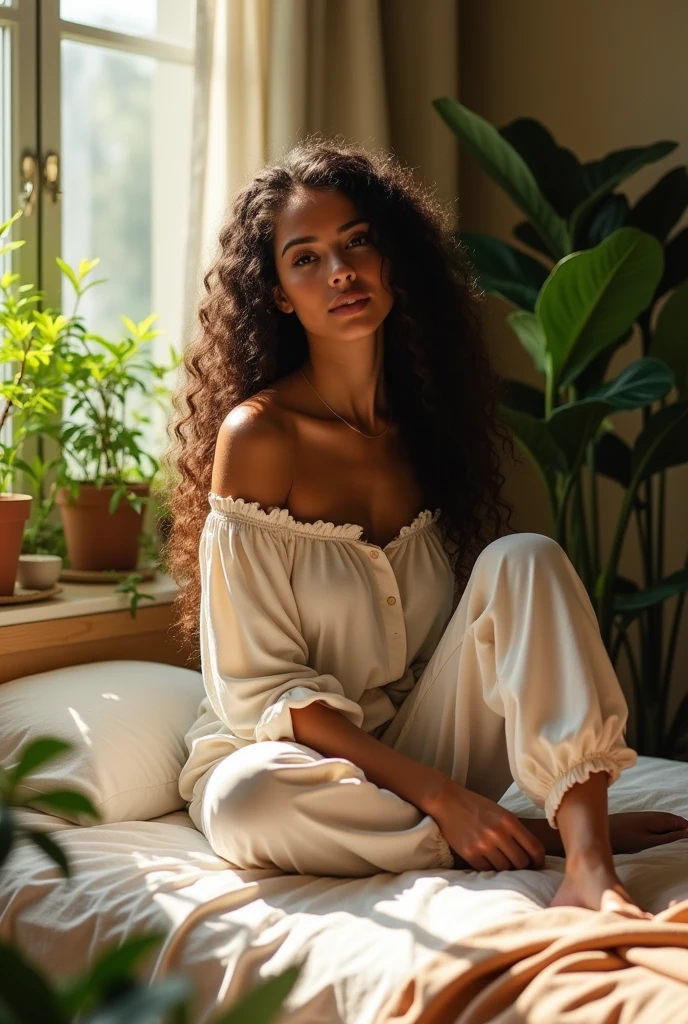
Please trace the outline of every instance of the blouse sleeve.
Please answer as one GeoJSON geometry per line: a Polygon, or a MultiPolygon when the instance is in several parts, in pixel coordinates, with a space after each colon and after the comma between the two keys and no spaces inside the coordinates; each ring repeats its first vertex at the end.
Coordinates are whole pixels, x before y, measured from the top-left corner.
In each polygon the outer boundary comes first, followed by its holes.
{"type": "Polygon", "coordinates": [[[200,643],[203,677],[209,700],[218,717],[236,737],[248,741],[294,739],[290,708],[302,708],[318,700],[337,710],[360,727],[364,718],[362,707],[345,696],[341,682],[331,674],[318,672],[308,664],[308,647],[300,631],[299,616],[290,580],[291,545],[283,534],[229,518],[212,510],[206,519],[199,546],[201,582],[200,643]]]}

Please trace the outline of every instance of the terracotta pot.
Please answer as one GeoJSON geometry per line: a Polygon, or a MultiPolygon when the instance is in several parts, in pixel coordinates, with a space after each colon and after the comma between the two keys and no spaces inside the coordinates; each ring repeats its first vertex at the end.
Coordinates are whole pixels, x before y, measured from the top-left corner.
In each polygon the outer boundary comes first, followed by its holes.
{"type": "Polygon", "coordinates": [[[12,596],[14,592],[25,524],[30,515],[32,496],[28,494],[1,492],[0,497],[0,596],[12,596]]]}
{"type": "MultiPolygon", "coordinates": [[[[59,505],[70,567],[76,570],[134,570],[137,566],[140,546],[138,536],[143,528],[143,517],[147,504],[138,513],[123,496],[113,514],[109,514],[108,507],[116,485],[105,485],[99,489],[93,484],[81,483],[79,496],[71,502],[69,486],[58,488],[55,502],[59,505]]],[[[138,495],[149,496],[150,483],[127,483],[127,489],[138,495]]]]}

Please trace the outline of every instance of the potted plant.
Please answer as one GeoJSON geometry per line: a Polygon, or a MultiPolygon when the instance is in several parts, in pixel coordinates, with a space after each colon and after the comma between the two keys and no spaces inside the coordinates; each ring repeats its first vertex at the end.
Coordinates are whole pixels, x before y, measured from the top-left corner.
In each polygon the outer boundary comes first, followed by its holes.
{"type": "MultiPolygon", "coordinates": [[[[25,525],[30,515],[33,494],[12,493],[9,488],[18,469],[36,480],[34,469],[21,458],[22,449],[28,436],[41,430],[48,416],[56,411],[61,394],[56,364],[56,353],[66,322],[64,317],[35,309],[34,304],[43,296],[30,284],[18,284],[20,274],[7,272],[0,279],[1,302],[0,311],[0,596],[13,595],[25,525]]],[[[0,227],[0,238],[4,236],[23,211],[19,211],[0,227]]],[[[24,240],[9,243],[0,249],[1,256],[23,245],[24,240]]]]}
{"type": "Polygon", "coordinates": [[[459,232],[483,290],[511,304],[508,322],[542,377],[543,388],[508,380],[500,415],[538,470],[549,500],[554,534],[569,555],[588,591],[612,665],[625,649],[633,683],[635,744],[640,753],[685,759],[688,755],[688,692],[684,694],[667,731],[667,706],[680,619],[688,586],[688,556],[668,574],[664,564],[667,507],[666,472],[688,463],[688,227],[669,237],[688,206],[688,176],[685,165],[672,168],[632,206],[618,186],[638,170],[670,154],[678,144],[670,140],[621,150],[585,164],[556,143],[543,124],[523,117],[499,129],[452,98],[441,97],[433,105],[477,164],[503,189],[527,218],[514,227],[515,238],[534,252],[535,256],[502,240],[477,233],[459,232]],[[599,476],[613,480],[622,490],[619,514],[608,552],[600,542],[599,476]],[[620,575],[620,555],[632,519],[638,528],[644,577],[640,583],[620,575]],[[642,355],[611,380],[604,380],[613,354],[639,334],[642,355]],[[640,410],[643,424],[632,447],[615,430],[614,417],[629,410],[640,410]],[[677,597],[667,643],[663,624],[663,602],[677,597]],[[628,637],[632,627],[638,628],[639,665],[628,637]]]}
{"type": "Polygon", "coordinates": [[[89,570],[131,570],[137,567],[142,537],[142,511],[151,500],[151,484],[159,469],[159,460],[140,446],[141,431],[136,425],[151,422],[148,416],[127,410],[127,397],[137,390],[162,406],[170,391],[162,382],[167,373],[177,368],[179,360],[172,348],[170,365],[158,365],[144,354],[144,345],[163,332],[150,329],[158,314],[153,314],[137,324],[123,315],[124,337],[115,342],[87,330],[76,309],[85,290],[101,282],[82,283],[100,260],[82,260],[77,271],[58,257],[57,264],[76,290],[76,304],[61,340],[58,364],[70,416],[51,426],[49,432],[55,436],[63,455],[57,474],[56,501],[60,510],[70,568],[89,570]]]}

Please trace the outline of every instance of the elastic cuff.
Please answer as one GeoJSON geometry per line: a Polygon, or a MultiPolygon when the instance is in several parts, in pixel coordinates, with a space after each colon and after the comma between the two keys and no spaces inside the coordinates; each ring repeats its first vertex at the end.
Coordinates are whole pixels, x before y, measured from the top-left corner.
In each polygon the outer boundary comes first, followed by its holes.
{"type": "Polygon", "coordinates": [[[455,856],[454,852],[449,845],[438,825],[437,834],[437,842],[439,862],[438,867],[443,869],[455,867],[455,856]]]}
{"type": "Polygon", "coordinates": [[[360,706],[342,695],[326,691],[320,691],[304,686],[296,686],[282,694],[277,701],[266,708],[257,723],[255,729],[255,740],[259,742],[265,740],[284,740],[295,741],[290,708],[301,708],[315,702],[324,703],[342,714],[359,727],[363,725],[364,713],[360,706]]]}
{"type": "Polygon", "coordinates": [[[573,785],[587,781],[591,774],[601,771],[609,772],[608,788],[619,778],[621,769],[615,760],[606,752],[596,752],[570,767],[556,782],[546,798],[544,808],[548,822],[553,828],[557,829],[555,817],[562,799],[565,794],[573,785]]]}

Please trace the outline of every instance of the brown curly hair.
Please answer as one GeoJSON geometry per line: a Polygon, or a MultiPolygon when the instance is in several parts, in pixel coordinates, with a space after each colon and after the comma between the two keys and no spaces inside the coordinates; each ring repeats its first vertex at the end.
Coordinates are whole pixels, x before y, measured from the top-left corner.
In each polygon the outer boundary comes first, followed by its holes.
{"type": "Polygon", "coordinates": [[[483,340],[481,307],[484,296],[473,277],[465,248],[452,229],[451,215],[391,152],[360,149],[339,139],[312,134],[277,162],[267,164],[235,194],[229,219],[219,233],[220,253],[204,277],[205,295],[199,305],[200,332],[184,352],[181,381],[172,398],[173,416],[166,429],[171,442],[161,461],[169,476],[165,503],[171,520],[161,553],[164,566],[179,586],[173,611],[183,641],[197,650],[200,600],[199,540],[207,513],[215,445],[220,425],[231,409],[303,364],[309,353],[306,335],[297,317],[279,316],[271,293],[278,280],[273,253],[274,223],[289,196],[298,188],[338,190],[347,195],[370,223],[373,242],[389,261],[393,306],[385,321],[384,373],[390,408],[415,467],[427,507],[442,509],[438,522],[455,576],[456,594],[463,588],[480,549],[500,535],[504,510],[509,528],[513,507],[499,496],[503,484],[497,440],[514,456],[513,440],[496,416],[503,383],[489,362],[483,340]]]}

